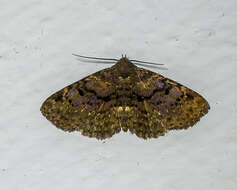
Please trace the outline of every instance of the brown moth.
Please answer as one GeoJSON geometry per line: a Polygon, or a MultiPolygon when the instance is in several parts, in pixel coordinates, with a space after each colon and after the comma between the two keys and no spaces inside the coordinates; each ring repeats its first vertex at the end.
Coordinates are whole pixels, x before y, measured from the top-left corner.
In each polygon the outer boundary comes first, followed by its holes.
{"type": "Polygon", "coordinates": [[[80,131],[82,135],[99,139],[103,139],[108,138],[121,131],[129,131],[144,139],[151,138],[156,138],[163,135],[170,130],[177,129],[185,129],[195,124],[201,117],[207,113],[210,107],[208,103],[202,96],[190,89],[180,84],[161,75],[145,69],[137,67],[127,57],[122,57],[116,64],[109,68],[100,71],[86,77],[64,88],[52,95],[41,105],[41,113],[57,127],[67,131],[80,131]]]}

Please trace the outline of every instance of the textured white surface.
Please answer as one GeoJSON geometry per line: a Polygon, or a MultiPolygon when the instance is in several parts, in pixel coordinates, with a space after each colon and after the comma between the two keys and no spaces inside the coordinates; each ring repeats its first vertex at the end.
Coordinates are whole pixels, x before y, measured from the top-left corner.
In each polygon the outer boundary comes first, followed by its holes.
{"type": "Polygon", "coordinates": [[[12,189],[16,190],[69,189],[134,189],[191,190],[221,189],[235,190],[237,186],[237,106],[236,95],[237,75],[237,0],[231,0],[226,1],[220,0],[150,0],[110,1],[82,0],[74,1],[20,0],[16,1],[0,0],[1,7],[0,18],[0,87],[1,91],[0,122],[0,187],[5,190],[12,189]],[[194,127],[187,130],[170,132],[165,136],[158,139],[142,140],[128,133],[121,133],[105,141],[99,141],[85,137],[77,133],[66,133],[56,128],[42,116],[39,110],[42,102],[51,94],[67,85],[103,68],[109,66],[78,61],[70,53],[80,53],[85,55],[118,58],[125,53],[131,58],[164,63],[169,70],[165,71],[156,69],[150,69],[183,84],[200,93],[209,101],[211,108],[210,112],[194,127]]]}

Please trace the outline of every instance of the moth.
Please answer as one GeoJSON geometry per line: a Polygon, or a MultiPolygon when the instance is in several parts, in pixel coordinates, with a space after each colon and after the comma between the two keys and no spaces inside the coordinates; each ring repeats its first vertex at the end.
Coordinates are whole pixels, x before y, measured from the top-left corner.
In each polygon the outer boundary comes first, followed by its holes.
{"type": "MultiPolygon", "coordinates": [[[[80,131],[82,135],[99,139],[103,139],[111,137],[122,130],[128,131],[144,139],[151,138],[156,138],[163,135],[170,130],[177,129],[186,129],[194,125],[203,116],[207,113],[210,108],[209,104],[201,95],[185,86],[154,72],[138,67],[133,63],[148,63],[143,61],[131,60],[122,56],[120,60],[101,58],[104,60],[109,60],[118,61],[112,67],[99,71],[84,78],[58,91],[45,100],[40,109],[43,115],[57,127],[66,131],[80,131]]],[[[102,59],[97,58],[75,55],[81,57],[85,58],[102,59]]]]}

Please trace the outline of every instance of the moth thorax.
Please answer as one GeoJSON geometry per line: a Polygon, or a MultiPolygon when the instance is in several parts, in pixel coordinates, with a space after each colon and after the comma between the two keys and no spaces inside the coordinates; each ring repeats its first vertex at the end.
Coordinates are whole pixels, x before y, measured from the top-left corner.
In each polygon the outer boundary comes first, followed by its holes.
{"type": "Polygon", "coordinates": [[[116,67],[116,69],[120,75],[121,76],[124,78],[125,78],[131,75],[131,73],[135,72],[134,71],[135,65],[126,58],[123,58],[121,59],[116,63],[114,67],[116,67]]]}

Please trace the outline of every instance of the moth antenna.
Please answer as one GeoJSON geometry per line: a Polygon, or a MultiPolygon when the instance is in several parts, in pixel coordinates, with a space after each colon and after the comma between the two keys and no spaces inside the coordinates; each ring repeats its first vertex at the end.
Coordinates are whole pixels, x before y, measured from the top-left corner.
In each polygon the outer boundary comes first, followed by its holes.
{"type": "Polygon", "coordinates": [[[107,58],[93,57],[80,55],[78,54],[74,54],[74,53],[71,55],[75,56],[88,59],[102,60],[111,61],[118,61],[118,59],[108,58],[107,58]]]}
{"type": "Polygon", "coordinates": [[[142,61],[136,60],[129,60],[132,62],[143,63],[153,65],[165,65],[163,64],[151,62],[142,61]]]}

